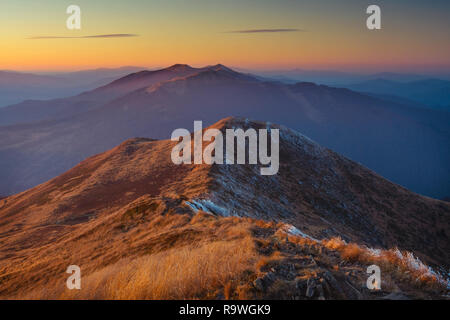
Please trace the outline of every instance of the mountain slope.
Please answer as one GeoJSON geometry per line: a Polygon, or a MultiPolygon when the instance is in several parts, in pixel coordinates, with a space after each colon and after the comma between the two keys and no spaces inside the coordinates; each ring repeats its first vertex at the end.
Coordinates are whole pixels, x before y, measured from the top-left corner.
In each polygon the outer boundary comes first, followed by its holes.
{"type": "MultiPolygon", "coordinates": [[[[67,112],[73,116],[34,123],[0,127],[0,159],[1,175],[0,194],[10,194],[34,186],[60,174],[85,158],[113,147],[126,139],[138,136],[167,138],[175,128],[190,128],[194,120],[203,120],[206,126],[230,115],[261,119],[286,125],[304,133],[323,145],[365,165],[385,177],[422,194],[442,198],[450,194],[450,152],[447,147],[450,143],[450,113],[415,109],[377,99],[345,89],[338,89],[306,83],[291,85],[259,81],[253,77],[238,73],[220,65],[197,69],[182,65],[176,65],[172,68],[160,71],[137,73],[118,80],[107,86],[78,97],[61,100],[61,114],[67,112]],[[125,94],[113,100],[115,90],[125,94]]],[[[48,105],[48,109],[54,114],[59,107],[48,105]]]]}
{"type": "MultiPolygon", "coordinates": [[[[319,145],[298,133],[287,128],[275,125],[231,118],[227,118],[211,126],[224,132],[225,128],[280,128],[280,170],[276,176],[261,176],[257,165],[174,165],[169,157],[175,142],[144,139],[132,139],[111,150],[88,159],[62,175],[28,191],[0,200],[0,278],[4,284],[0,295],[10,295],[41,288],[60,279],[67,264],[83,265],[83,274],[89,275],[121,261],[164,252],[171,249],[183,250],[197,243],[201,246],[210,241],[225,241],[242,247],[243,243],[264,242],[280,228],[299,235],[303,232],[316,239],[327,239],[338,236],[348,241],[379,248],[397,247],[411,251],[427,263],[448,268],[450,262],[448,237],[450,204],[417,195],[380,177],[371,171],[319,145]],[[245,218],[272,221],[269,225],[245,218]],[[202,211],[217,218],[197,216],[202,211]],[[224,216],[240,217],[223,220],[224,216]],[[250,234],[261,239],[248,238],[250,234]]],[[[287,245],[285,254],[293,251],[287,245]]],[[[319,259],[326,259],[315,251],[319,259]]]]}

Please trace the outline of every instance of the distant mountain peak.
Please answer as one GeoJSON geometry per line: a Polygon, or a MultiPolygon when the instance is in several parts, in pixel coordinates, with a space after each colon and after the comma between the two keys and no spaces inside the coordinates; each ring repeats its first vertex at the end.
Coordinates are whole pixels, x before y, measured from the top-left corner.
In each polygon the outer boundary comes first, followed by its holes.
{"type": "Polygon", "coordinates": [[[180,71],[189,70],[193,70],[194,68],[187,64],[175,64],[165,69],[161,69],[163,70],[180,71]]]}
{"type": "Polygon", "coordinates": [[[195,72],[186,72],[180,76],[171,78],[151,85],[144,89],[146,92],[155,92],[160,89],[167,89],[170,91],[174,90],[179,93],[185,90],[180,88],[187,82],[191,84],[211,85],[217,83],[235,83],[260,81],[258,79],[250,75],[240,73],[221,65],[217,65],[196,69],[190,69],[195,72]]]}
{"type": "Polygon", "coordinates": [[[215,65],[214,65],[206,67],[208,69],[216,71],[223,70],[231,72],[237,72],[233,70],[232,69],[225,66],[221,64],[217,64],[215,65]]]}
{"type": "MultiPolygon", "coordinates": [[[[201,75],[202,78],[208,74],[212,75],[212,72],[225,72],[229,74],[233,74],[235,78],[240,77],[249,79],[253,77],[237,72],[221,64],[213,65],[200,68],[194,68],[187,64],[175,64],[169,67],[157,70],[151,71],[146,70],[133,73],[116,80],[105,86],[94,90],[94,92],[100,92],[106,89],[110,95],[111,94],[110,90],[119,87],[129,92],[146,87],[152,87],[175,80],[185,79],[194,76],[201,75]],[[205,72],[208,72],[206,74],[200,75],[205,72]]],[[[124,93],[121,89],[120,93],[124,93]]]]}

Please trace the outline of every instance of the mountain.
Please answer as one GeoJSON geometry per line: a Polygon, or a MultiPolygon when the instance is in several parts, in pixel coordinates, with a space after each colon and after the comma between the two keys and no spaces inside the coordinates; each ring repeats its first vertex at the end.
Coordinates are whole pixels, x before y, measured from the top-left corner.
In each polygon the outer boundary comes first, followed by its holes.
{"type": "Polygon", "coordinates": [[[35,86],[43,84],[46,85],[54,85],[58,83],[62,79],[55,76],[39,75],[28,73],[22,73],[11,71],[0,71],[0,86],[12,85],[17,86],[35,86]]]}
{"type": "Polygon", "coordinates": [[[426,106],[430,108],[442,109],[450,112],[450,109],[447,108],[450,102],[450,81],[435,79],[428,79],[410,82],[398,82],[381,78],[353,84],[343,86],[356,91],[378,94],[390,95],[408,99],[426,106]]]}
{"type": "Polygon", "coordinates": [[[133,73],[94,90],[79,95],[80,99],[93,100],[110,101],[114,99],[140,89],[152,86],[159,83],[175,79],[182,78],[198,74],[198,73],[210,71],[224,71],[228,72],[237,78],[241,78],[248,79],[252,77],[243,75],[242,75],[227,68],[221,65],[210,66],[203,68],[194,68],[185,64],[176,64],[164,69],[152,71],[144,71],[133,73]]]}
{"type": "MultiPolygon", "coordinates": [[[[311,82],[334,86],[344,86],[351,84],[373,80],[382,78],[386,80],[398,82],[407,82],[425,80],[431,76],[415,74],[388,72],[382,72],[373,74],[369,73],[357,73],[329,70],[318,70],[298,69],[286,70],[265,70],[267,71],[255,70],[247,71],[261,76],[270,78],[289,83],[302,82],[311,82]]],[[[450,79],[450,75],[440,75],[438,76],[442,76],[446,79],[450,79]]]]}
{"type": "Polygon", "coordinates": [[[448,234],[450,218],[450,204],[418,195],[388,181],[366,168],[283,126],[228,117],[209,127],[222,131],[233,128],[280,129],[280,165],[278,175],[260,176],[259,165],[174,165],[171,160],[171,151],[177,142],[139,138],[131,139],[108,151],[89,158],[65,173],[34,188],[0,201],[0,278],[2,282],[0,296],[11,298],[112,298],[131,299],[154,298],[295,298],[378,298],[393,292],[401,292],[412,297],[439,297],[441,278],[434,273],[450,266],[448,234]],[[65,290],[64,271],[70,263],[82,267],[83,287],[79,294],[65,290]],[[383,270],[383,291],[371,292],[364,287],[367,279],[366,266],[373,263],[379,264],[383,270]],[[433,272],[421,261],[435,266],[433,272]]]}
{"type": "Polygon", "coordinates": [[[417,74],[398,73],[390,72],[379,72],[381,73],[377,73],[369,75],[366,80],[369,80],[384,79],[389,81],[406,83],[409,82],[421,81],[425,80],[429,78],[429,76],[417,74]]]}
{"type": "Polygon", "coordinates": [[[394,101],[394,99],[405,99],[409,100],[417,107],[439,109],[449,111],[448,106],[450,99],[450,76],[441,74],[433,76],[440,78],[432,78],[426,75],[410,74],[386,72],[371,74],[359,74],[336,71],[320,70],[310,70],[294,69],[296,70],[274,71],[254,71],[254,73],[267,80],[278,81],[289,84],[292,84],[300,81],[305,82],[310,82],[337,87],[346,88],[360,92],[374,94],[381,98],[385,97],[389,101],[394,101]]]}
{"type": "Polygon", "coordinates": [[[121,68],[86,70],[74,72],[64,72],[48,74],[41,74],[23,73],[11,71],[0,71],[0,108],[10,105],[19,103],[25,100],[51,99],[75,95],[87,90],[91,90],[133,72],[139,71],[145,69],[138,67],[121,67],[121,68]]]}
{"type": "MultiPolygon", "coordinates": [[[[144,87],[148,87],[164,81],[196,74],[207,69],[214,70],[218,68],[224,67],[220,65],[208,67],[206,69],[198,68],[193,68],[187,65],[177,64],[168,68],[154,71],[141,71],[129,74],[105,85],[89,91],[84,92],[72,97],[60,99],[38,101],[32,100],[27,101],[1,109],[0,110],[0,126],[31,122],[35,122],[45,120],[52,120],[64,118],[96,108],[105,103],[144,87]]],[[[88,76],[90,72],[84,71],[83,78],[87,72],[88,76]]]]}
{"type": "Polygon", "coordinates": [[[70,81],[77,84],[88,83],[91,85],[96,84],[94,88],[111,82],[119,78],[135,72],[146,70],[147,69],[143,67],[133,66],[122,66],[124,67],[112,68],[102,68],[82,70],[78,71],[49,73],[46,75],[61,77],[70,81]]]}
{"type": "Polygon", "coordinates": [[[361,81],[365,79],[364,75],[347,72],[327,70],[318,70],[296,69],[291,70],[273,70],[261,71],[255,70],[247,71],[258,75],[264,77],[287,83],[306,82],[313,82],[319,84],[340,84],[344,83],[361,81]]]}
{"type": "Polygon", "coordinates": [[[220,65],[196,69],[185,65],[176,65],[168,69],[135,73],[115,81],[108,85],[74,97],[37,105],[24,105],[7,108],[8,115],[0,113],[0,118],[13,122],[20,122],[31,117],[43,119],[39,122],[23,123],[0,127],[0,194],[9,194],[25,190],[60,174],[84,159],[113,147],[124,140],[138,136],[158,138],[167,138],[176,128],[191,128],[194,120],[202,120],[207,126],[229,115],[259,119],[279,123],[301,131],[321,144],[365,165],[383,176],[416,192],[442,199],[450,193],[450,174],[449,170],[450,152],[446,146],[450,144],[449,113],[418,109],[386,101],[348,90],[315,85],[311,83],[299,83],[292,85],[263,81],[249,75],[239,73],[220,65]]]}
{"type": "Polygon", "coordinates": [[[59,87],[62,80],[61,78],[54,76],[39,75],[27,73],[22,73],[10,71],[0,71],[0,107],[19,102],[31,96],[46,97],[41,95],[43,90],[53,87],[59,87]]]}

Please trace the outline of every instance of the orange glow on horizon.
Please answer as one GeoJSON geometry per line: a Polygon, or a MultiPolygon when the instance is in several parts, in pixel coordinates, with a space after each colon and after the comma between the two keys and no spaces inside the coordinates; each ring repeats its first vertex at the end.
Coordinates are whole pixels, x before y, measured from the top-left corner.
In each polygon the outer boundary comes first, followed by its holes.
{"type": "Polygon", "coordinates": [[[448,39],[449,22],[441,10],[420,6],[405,12],[403,4],[390,3],[383,6],[384,20],[382,30],[370,31],[365,27],[365,8],[361,5],[346,5],[345,9],[331,1],[296,3],[279,3],[274,11],[275,4],[262,3],[255,6],[244,0],[213,3],[201,0],[195,4],[189,4],[181,1],[157,3],[143,3],[131,0],[127,3],[79,0],[83,14],[82,31],[69,31],[65,26],[65,5],[48,0],[41,0],[31,3],[23,0],[7,1],[4,12],[8,12],[0,22],[0,29],[8,31],[0,34],[0,69],[54,71],[87,69],[105,67],[133,66],[152,67],[183,63],[199,66],[221,63],[230,66],[253,69],[337,69],[348,71],[429,70],[450,70],[450,43],[448,39]],[[130,32],[139,36],[127,38],[53,39],[28,39],[34,36],[81,36],[130,32]],[[266,29],[272,27],[298,29],[298,32],[261,33],[245,34],[226,32],[231,30],[266,29]]]}

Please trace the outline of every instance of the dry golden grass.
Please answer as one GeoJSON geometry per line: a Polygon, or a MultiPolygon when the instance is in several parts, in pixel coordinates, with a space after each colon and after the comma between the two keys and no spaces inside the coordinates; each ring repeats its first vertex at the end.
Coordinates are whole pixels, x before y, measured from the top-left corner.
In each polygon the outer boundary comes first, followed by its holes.
{"type": "Polygon", "coordinates": [[[133,261],[123,261],[96,272],[84,279],[84,288],[76,295],[72,291],[63,293],[62,298],[101,299],[194,299],[201,298],[225,286],[227,282],[237,277],[245,270],[251,267],[251,261],[255,257],[251,242],[234,242],[215,242],[202,245],[196,248],[189,248],[173,249],[166,252],[139,258],[133,261]]]}
{"type": "Polygon", "coordinates": [[[347,243],[339,238],[332,238],[331,240],[322,240],[322,245],[329,249],[338,251],[343,259],[353,263],[358,262],[364,264],[376,264],[383,270],[389,273],[404,282],[408,282],[415,286],[437,290],[441,289],[444,285],[441,279],[417,258],[411,252],[402,252],[396,248],[387,250],[379,250],[376,252],[372,251],[366,247],[351,243],[347,243]]]}
{"type": "Polygon", "coordinates": [[[157,299],[194,299],[217,298],[217,294],[222,290],[225,297],[230,298],[232,289],[231,282],[239,282],[247,270],[252,270],[258,257],[254,242],[245,220],[237,221],[233,218],[221,219],[217,225],[216,218],[200,213],[193,218],[190,224],[200,228],[211,228],[215,224],[217,234],[221,235],[220,239],[208,239],[196,243],[188,242],[185,246],[173,248],[160,252],[135,258],[126,258],[82,277],[82,290],[71,290],[65,289],[65,282],[55,286],[48,285],[45,289],[35,290],[19,298],[32,299],[157,299]]]}
{"type": "MultiPolygon", "coordinates": [[[[62,272],[49,278],[48,282],[36,284],[20,296],[10,295],[4,298],[21,299],[214,299],[220,298],[229,299],[290,299],[299,295],[295,281],[305,281],[310,278],[319,279],[326,268],[340,275],[344,287],[348,266],[363,270],[362,265],[378,264],[383,272],[383,288],[395,291],[398,283],[405,283],[407,289],[421,288],[438,293],[442,287],[436,276],[406,253],[395,250],[381,250],[375,252],[363,246],[345,242],[338,237],[320,242],[286,233],[284,225],[269,223],[251,219],[231,217],[218,217],[202,212],[192,216],[175,214],[162,215],[155,213],[146,217],[146,222],[117,235],[127,237],[139,250],[115,260],[108,258],[111,249],[126,252],[126,247],[116,246],[93,258],[87,255],[82,272],[81,290],[67,290],[65,284],[66,275],[62,272]],[[264,277],[268,272],[277,273],[276,279],[265,292],[258,291],[252,282],[259,277],[264,277]],[[285,273],[287,265],[294,267],[285,273]],[[296,273],[291,278],[290,272],[296,273]]],[[[81,250],[86,242],[76,244],[81,250]]],[[[331,298],[342,297],[335,293],[331,298]]],[[[367,274],[361,273],[362,280],[367,274]]]]}

